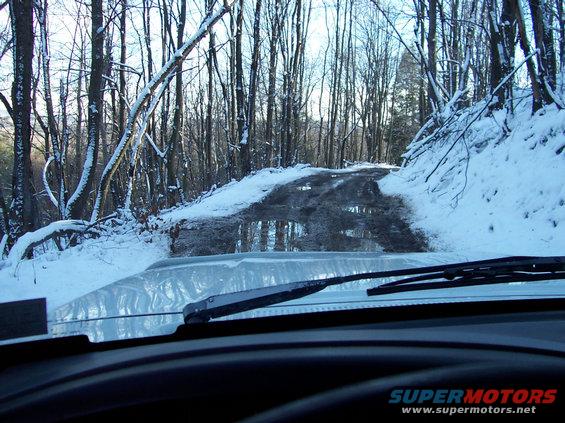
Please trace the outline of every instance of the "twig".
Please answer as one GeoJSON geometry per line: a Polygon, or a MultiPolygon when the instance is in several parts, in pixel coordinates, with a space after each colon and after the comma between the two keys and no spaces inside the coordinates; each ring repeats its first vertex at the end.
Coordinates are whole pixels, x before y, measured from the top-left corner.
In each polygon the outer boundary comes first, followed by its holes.
{"type": "Polygon", "coordinates": [[[464,135],[470,127],[482,114],[490,105],[494,97],[498,90],[504,86],[507,82],[517,71],[517,70],[533,56],[539,52],[536,50],[523,59],[521,63],[513,69],[513,71],[508,74],[491,93],[488,100],[478,113],[473,117],[460,134],[455,140],[443,156],[438,162],[434,168],[426,178],[425,181],[427,183],[429,179],[435,172],[444,162],[448,155],[458,142],[464,135]]]}

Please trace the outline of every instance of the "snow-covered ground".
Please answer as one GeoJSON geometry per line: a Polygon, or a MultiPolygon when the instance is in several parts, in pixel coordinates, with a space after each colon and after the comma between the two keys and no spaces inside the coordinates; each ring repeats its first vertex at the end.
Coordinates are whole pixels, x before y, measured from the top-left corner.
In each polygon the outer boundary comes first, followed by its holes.
{"type": "Polygon", "coordinates": [[[531,104],[525,101],[517,106],[514,116],[508,119],[509,134],[505,135],[502,130],[506,112],[500,111],[491,116],[484,115],[471,124],[472,119],[479,113],[484,102],[464,111],[455,124],[448,125],[438,139],[425,138],[409,147],[407,155],[419,156],[405,167],[383,178],[378,184],[384,193],[402,195],[414,210],[413,227],[423,230],[432,240],[432,246],[438,251],[481,251],[498,254],[565,255],[565,111],[552,106],[540,111],[531,118],[531,104]],[[447,160],[426,180],[434,167],[447,153],[447,160]],[[469,123],[465,136],[456,140],[469,123]],[[450,153],[446,152],[455,141],[455,146],[450,153]]]}
{"type": "MultiPolygon", "coordinates": [[[[120,279],[142,271],[153,263],[168,256],[169,250],[167,230],[169,226],[182,219],[193,220],[202,218],[226,216],[234,214],[263,199],[276,187],[310,175],[329,170],[301,165],[285,169],[264,169],[237,182],[232,182],[207,194],[192,202],[163,212],[158,218],[153,218],[151,223],[157,225],[159,229],[151,231],[144,230],[137,222],[131,221],[111,229],[100,237],[86,240],[79,245],[60,252],[52,246],[46,248],[40,247],[35,248],[35,259],[12,263],[7,260],[0,262],[0,302],[42,297],[47,297],[48,310],[52,310],[73,299],[120,279]]],[[[351,171],[369,166],[365,163],[349,167],[346,171],[351,171]]]]}
{"type": "Polygon", "coordinates": [[[86,240],[79,245],[60,252],[52,247],[43,253],[42,247],[35,248],[36,256],[33,260],[26,260],[0,269],[0,302],[42,297],[46,297],[49,311],[71,300],[122,278],[144,270],[149,264],[167,256],[167,241],[163,235],[140,232],[139,226],[132,222],[98,238],[86,240]]]}

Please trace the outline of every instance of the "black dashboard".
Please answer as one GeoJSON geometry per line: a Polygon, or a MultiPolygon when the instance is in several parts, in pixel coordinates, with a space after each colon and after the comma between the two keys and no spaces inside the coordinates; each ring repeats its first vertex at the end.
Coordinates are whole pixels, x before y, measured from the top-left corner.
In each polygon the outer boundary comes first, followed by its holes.
{"type": "Polygon", "coordinates": [[[428,412],[439,413],[448,408],[455,414],[467,413],[471,405],[429,400],[411,403],[393,403],[391,393],[395,388],[415,392],[445,390],[501,390],[554,393],[554,401],[549,402],[540,397],[505,403],[485,401],[475,404],[481,413],[490,406],[508,413],[521,413],[526,407],[538,415],[555,415],[564,412],[565,350],[565,300],[538,300],[425,305],[272,317],[243,321],[220,321],[181,327],[171,336],[95,344],[80,336],[0,347],[0,421],[30,421],[93,420],[123,418],[147,421],[170,415],[186,421],[311,421],[345,419],[349,421],[376,421],[376,415],[401,416],[404,406],[429,408],[428,412]]]}

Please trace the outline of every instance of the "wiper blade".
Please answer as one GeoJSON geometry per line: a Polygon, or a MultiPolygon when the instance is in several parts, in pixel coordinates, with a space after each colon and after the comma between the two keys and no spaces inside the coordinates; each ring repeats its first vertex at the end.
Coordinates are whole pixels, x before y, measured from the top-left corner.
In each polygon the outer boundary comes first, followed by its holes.
{"type": "Polygon", "coordinates": [[[389,283],[367,290],[367,295],[378,295],[387,293],[426,289],[449,288],[455,286],[465,286],[489,283],[501,283],[519,281],[556,279],[565,279],[565,257],[538,257],[516,256],[462,263],[376,272],[370,272],[313,280],[309,280],[211,296],[203,300],[188,304],[183,311],[184,320],[187,324],[207,321],[211,319],[256,309],[304,297],[322,290],[330,286],[361,280],[402,276],[421,275],[389,283]],[[447,278],[448,282],[424,283],[415,282],[447,278]]]}
{"type": "Polygon", "coordinates": [[[438,272],[432,272],[383,284],[367,290],[368,296],[381,295],[403,292],[485,285],[516,282],[531,282],[547,280],[565,279],[565,257],[557,256],[555,257],[535,257],[523,258],[506,262],[500,262],[489,264],[478,264],[448,269],[438,272]],[[439,282],[428,282],[439,278],[439,282]]]}

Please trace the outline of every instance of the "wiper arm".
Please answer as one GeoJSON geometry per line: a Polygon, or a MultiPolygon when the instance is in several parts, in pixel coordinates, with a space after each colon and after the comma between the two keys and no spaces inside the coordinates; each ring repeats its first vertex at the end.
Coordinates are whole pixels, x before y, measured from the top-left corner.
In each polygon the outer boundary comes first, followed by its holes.
{"type": "Polygon", "coordinates": [[[187,324],[207,321],[211,319],[256,309],[304,297],[322,290],[330,286],[361,280],[402,276],[421,275],[389,283],[367,290],[368,295],[374,295],[424,289],[433,289],[506,282],[554,279],[565,279],[565,257],[529,257],[517,256],[470,262],[387,271],[362,273],[336,277],[290,283],[238,292],[215,295],[200,301],[188,304],[183,310],[184,320],[187,324]],[[415,282],[447,278],[448,282],[424,283],[415,282]]]}
{"type": "Polygon", "coordinates": [[[383,284],[367,290],[369,296],[390,294],[392,293],[473,286],[517,282],[531,282],[545,280],[565,279],[565,257],[535,257],[523,258],[506,262],[498,262],[493,264],[464,266],[459,268],[445,269],[444,271],[427,273],[417,276],[383,284]],[[428,282],[437,279],[441,280],[438,282],[428,282]]]}

